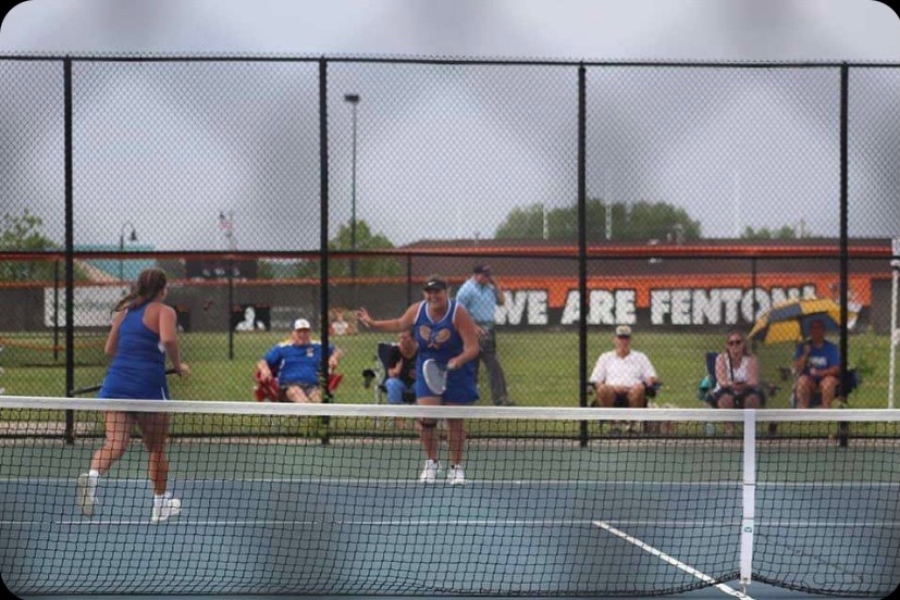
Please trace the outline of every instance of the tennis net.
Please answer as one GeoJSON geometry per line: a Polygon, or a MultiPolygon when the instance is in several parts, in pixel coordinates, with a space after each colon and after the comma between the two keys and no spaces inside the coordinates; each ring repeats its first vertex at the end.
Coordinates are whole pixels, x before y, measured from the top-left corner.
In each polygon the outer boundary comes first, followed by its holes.
{"type": "Polygon", "coordinates": [[[0,406],[0,575],[13,594],[128,594],[637,595],[669,593],[716,585],[748,585],[757,580],[786,588],[832,594],[883,597],[900,584],[900,410],[723,411],[712,409],[596,409],[315,405],[1,397],[0,406]],[[104,440],[105,410],[134,415],[166,412],[170,421],[168,490],[180,501],[180,514],[154,523],[152,492],[147,476],[149,457],[137,428],[122,458],[99,479],[90,517],[76,504],[78,484],[104,440]],[[417,419],[434,420],[442,465],[433,483],[420,482],[425,459],[415,426],[417,419]],[[458,416],[471,434],[464,447],[464,482],[448,478],[448,443],[458,416]],[[839,422],[851,424],[847,445],[838,443],[839,422]],[[74,415],[74,439],[65,437],[67,411],[74,415]],[[587,444],[570,434],[584,427],[591,431],[587,444]]]}

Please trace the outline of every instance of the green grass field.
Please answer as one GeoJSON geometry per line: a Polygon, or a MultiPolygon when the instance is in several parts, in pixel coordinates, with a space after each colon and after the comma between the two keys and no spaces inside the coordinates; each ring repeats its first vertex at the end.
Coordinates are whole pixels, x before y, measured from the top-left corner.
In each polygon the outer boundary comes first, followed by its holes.
{"type": "MultiPolygon", "coordinates": [[[[577,406],[579,401],[578,376],[578,337],[575,331],[508,332],[499,331],[498,348],[507,378],[511,397],[519,406],[577,406]]],[[[172,379],[171,392],[176,399],[252,401],[254,363],[273,345],[287,336],[274,331],[234,334],[233,359],[229,359],[229,344],[227,333],[188,333],[180,336],[185,361],[190,364],[193,374],[188,380],[172,379]]],[[[697,385],[704,374],[704,352],[722,348],[724,335],[705,333],[636,333],[632,347],[648,354],[664,384],[657,401],[683,407],[702,407],[696,396],[697,385]]],[[[54,360],[51,336],[42,335],[0,335],[0,344],[5,346],[0,362],[5,371],[0,378],[0,385],[8,395],[65,396],[64,350],[54,360]]],[[[865,333],[851,335],[849,365],[860,368],[863,382],[849,399],[850,406],[856,408],[883,408],[887,406],[889,363],[889,337],[865,333]]],[[[333,339],[346,353],[340,367],[345,379],[335,394],[335,403],[374,403],[374,391],[363,387],[362,369],[375,365],[375,349],[377,341],[394,339],[393,334],[365,333],[333,339]]],[[[104,336],[79,337],[76,342],[76,388],[101,382],[107,362],[102,351],[104,336]]],[[[757,345],[764,379],[782,388],[766,405],[772,408],[788,407],[790,382],[780,380],[778,368],[789,365],[793,346],[789,343],[770,346],[757,345]]],[[[607,329],[590,332],[588,342],[588,375],[600,353],[612,347],[611,333],[607,329]]],[[[482,405],[491,403],[483,373],[481,379],[482,405]]]]}

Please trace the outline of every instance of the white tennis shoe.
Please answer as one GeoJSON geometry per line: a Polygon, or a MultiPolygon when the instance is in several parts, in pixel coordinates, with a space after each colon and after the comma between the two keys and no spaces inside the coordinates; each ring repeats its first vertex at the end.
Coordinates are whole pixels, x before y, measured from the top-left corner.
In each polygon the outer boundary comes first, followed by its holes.
{"type": "Polygon", "coordinates": [[[151,515],[151,522],[154,523],[164,522],[170,518],[178,515],[181,511],[181,501],[177,498],[163,498],[159,503],[155,499],[151,515]]]}
{"type": "Polygon", "coordinates": [[[447,482],[451,485],[462,485],[466,482],[464,470],[461,466],[457,465],[456,466],[452,466],[448,472],[447,482]]]}
{"type": "Polygon", "coordinates": [[[83,515],[89,517],[93,516],[94,508],[98,503],[95,494],[95,488],[91,485],[90,476],[87,472],[77,476],[76,485],[76,505],[80,508],[83,515]]]}
{"type": "Polygon", "coordinates": [[[437,473],[440,468],[439,462],[429,459],[428,458],[418,480],[424,483],[434,483],[436,479],[437,473]]]}

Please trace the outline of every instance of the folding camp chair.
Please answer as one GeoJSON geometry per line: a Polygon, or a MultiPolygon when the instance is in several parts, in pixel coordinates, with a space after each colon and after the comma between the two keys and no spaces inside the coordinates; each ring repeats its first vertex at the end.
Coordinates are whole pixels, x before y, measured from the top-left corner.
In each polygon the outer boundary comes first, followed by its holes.
{"type": "MultiPolygon", "coordinates": [[[[645,399],[649,404],[649,401],[656,397],[662,385],[662,383],[658,381],[652,385],[646,386],[645,393],[645,399]]],[[[588,382],[588,395],[593,398],[589,404],[592,407],[599,407],[596,398],[596,384],[592,382],[588,382]]],[[[627,408],[627,398],[623,395],[622,394],[616,397],[613,407],[627,408]]]]}
{"type": "MultiPolygon", "coordinates": [[[[846,404],[847,398],[861,383],[861,379],[856,368],[852,368],[847,370],[846,376],[838,385],[835,396],[835,401],[846,404]]],[[[810,408],[821,406],[822,402],[822,396],[821,391],[815,391],[810,398],[810,408]]],[[[795,388],[798,375],[793,375],[793,381],[791,390],[790,405],[791,408],[797,408],[797,401],[795,388]]]]}
{"type": "MultiPolygon", "coordinates": [[[[277,371],[272,372],[272,378],[267,381],[263,382],[259,369],[255,367],[254,374],[254,380],[255,384],[253,390],[255,400],[259,402],[267,401],[276,402],[284,402],[286,401],[276,380],[277,375],[277,371]]],[[[333,372],[329,375],[326,387],[326,393],[330,397],[337,388],[343,379],[343,374],[333,372]]]]}
{"type": "MultiPolygon", "coordinates": [[[[662,386],[661,382],[657,381],[652,385],[646,386],[644,398],[646,403],[643,408],[649,407],[653,399],[657,397],[659,390],[662,386]]],[[[635,430],[632,423],[626,423],[618,421],[612,421],[611,428],[613,433],[618,433],[623,432],[629,434],[641,432],[635,430]]],[[[659,422],[647,421],[642,423],[639,429],[642,429],[644,433],[660,433],[659,422]]],[[[589,403],[589,407],[598,407],[600,406],[596,397],[597,387],[594,382],[588,382],[588,395],[593,398],[589,403]]],[[[619,408],[624,408],[628,407],[627,398],[623,395],[616,395],[613,406],[619,408]]]]}
{"type": "MultiPolygon", "coordinates": [[[[392,352],[396,344],[391,342],[378,342],[376,349],[375,364],[372,368],[363,369],[364,385],[365,388],[373,387],[376,404],[385,403],[387,398],[387,389],[385,384],[387,379],[387,373],[392,352]]],[[[403,397],[403,403],[415,403],[415,396],[413,392],[404,392],[403,397]]]]}
{"type": "MultiPolygon", "coordinates": [[[[713,351],[707,351],[704,355],[705,368],[706,374],[702,380],[698,387],[698,399],[712,407],[717,407],[713,394],[716,384],[716,371],[715,373],[716,362],[719,352],[713,351]]],[[[759,384],[760,398],[760,408],[765,407],[767,398],[774,397],[779,389],[779,387],[764,381],[760,380],[759,384]]],[[[770,435],[775,435],[778,426],[773,422],[768,424],[768,431],[770,435]]],[[[712,436],[715,432],[715,423],[707,423],[707,434],[712,436]]]]}

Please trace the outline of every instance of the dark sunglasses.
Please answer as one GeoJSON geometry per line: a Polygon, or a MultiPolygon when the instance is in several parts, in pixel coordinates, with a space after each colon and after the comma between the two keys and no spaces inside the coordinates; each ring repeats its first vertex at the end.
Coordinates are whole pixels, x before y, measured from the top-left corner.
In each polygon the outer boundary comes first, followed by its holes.
{"type": "Polygon", "coordinates": [[[728,340],[727,344],[730,346],[735,345],[739,345],[743,343],[743,340],[728,340]]]}

